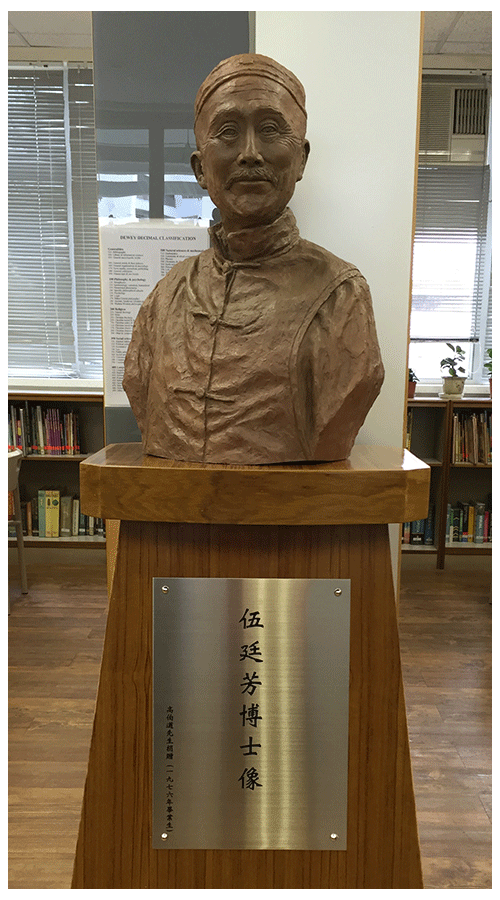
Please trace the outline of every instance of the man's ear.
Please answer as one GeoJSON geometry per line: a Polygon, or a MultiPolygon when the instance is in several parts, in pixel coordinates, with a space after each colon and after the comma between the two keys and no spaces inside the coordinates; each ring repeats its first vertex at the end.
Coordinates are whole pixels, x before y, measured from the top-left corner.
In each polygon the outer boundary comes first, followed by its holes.
{"type": "Polygon", "coordinates": [[[203,171],[201,155],[200,151],[194,151],[191,156],[191,166],[198,182],[202,188],[206,189],[207,186],[203,171]]]}
{"type": "Polygon", "coordinates": [[[297,180],[298,181],[302,179],[303,173],[306,165],[310,150],[310,145],[308,140],[304,141],[302,156],[302,161],[297,180]]]}

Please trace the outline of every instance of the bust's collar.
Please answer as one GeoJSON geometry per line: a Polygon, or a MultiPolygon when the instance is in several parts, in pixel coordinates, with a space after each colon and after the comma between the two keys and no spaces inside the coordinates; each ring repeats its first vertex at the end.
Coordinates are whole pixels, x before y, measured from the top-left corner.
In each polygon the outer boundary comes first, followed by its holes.
{"type": "Polygon", "coordinates": [[[286,208],[282,214],[272,224],[226,233],[221,222],[210,228],[212,243],[215,254],[225,260],[235,261],[258,260],[281,253],[289,249],[298,241],[300,237],[295,218],[290,209],[286,208]]]}

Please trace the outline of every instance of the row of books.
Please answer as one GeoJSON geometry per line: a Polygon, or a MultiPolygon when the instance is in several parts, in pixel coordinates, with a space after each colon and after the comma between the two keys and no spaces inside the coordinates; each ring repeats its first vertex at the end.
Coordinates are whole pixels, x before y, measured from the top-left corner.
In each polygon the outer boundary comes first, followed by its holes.
{"type": "Polygon", "coordinates": [[[486,502],[467,503],[458,501],[454,504],[448,504],[447,513],[446,543],[473,543],[477,544],[492,543],[492,520],[491,499],[487,499],[486,502]]]}
{"type": "MultiPolygon", "coordinates": [[[[453,428],[451,458],[452,464],[467,463],[473,465],[483,464],[492,465],[492,419],[491,410],[485,410],[478,412],[472,412],[468,410],[459,410],[453,414],[453,428]]],[[[412,440],[413,422],[413,411],[411,407],[407,412],[405,445],[406,449],[410,449],[412,440]]]]}
{"type": "Polygon", "coordinates": [[[427,518],[403,523],[402,530],[402,544],[434,545],[435,537],[435,506],[431,507],[427,518]]]}
{"type": "Polygon", "coordinates": [[[492,464],[492,419],[490,410],[485,410],[480,412],[458,411],[454,413],[453,418],[452,463],[468,463],[473,465],[482,464],[492,464]]]}
{"type": "MultiPolygon", "coordinates": [[[[61,493],[59,490],[39,490],[37,495],[30,500],[21,501],[21,512],[23,532],[24,536],[37,536],[45,538],[67,538],[86,535],[91,536],[100,535],[105,537],[105,523],[102,519],[86,515],[81,512],[79,498],[61,493]]],[[[13,497],[9,493],[9,519],[14,518],[13,497]]],[[[14,525],[9,525],[9,536],[15,536],[15,529],[14,525]]]]}
{"type": "MultiPolygon", "coordinates": [[[[485,502],[476,502],[466,503],[458,501],[454,504],[448,504],[447,510],[446,539],[446,544],[459,543],[473,543],[477,544],[492,543],[492,522],[491,495],[489,495],[485,502]]],[[[435,508],[431,507],[427,518],[403,523],[402,530],[402,543],[407,544],[434,545],[435,539],[435,508]]]]}
{"type": "Polygon", "coordinates": [[[77,412],[61,410],[57,408],[31,404],[26,400],[22,407],[10,406],[8,418],[8,436],[9,450],[20,448],[24,455],[76,455],[81,453],[79,416],[77,412]]]}

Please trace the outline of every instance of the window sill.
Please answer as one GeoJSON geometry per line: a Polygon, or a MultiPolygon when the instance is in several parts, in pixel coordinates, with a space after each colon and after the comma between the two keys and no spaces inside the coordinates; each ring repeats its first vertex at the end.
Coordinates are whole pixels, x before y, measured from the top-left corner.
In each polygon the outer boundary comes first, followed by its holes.
{"type": "MultiPolygon", "coordinates": [[[[419,382],[416,389],[415,396],[416,398],[421,397],[434,396],[439,395],[442,391],[442,381],[437,382],[431,382],[423,384],[419,382]]],[[[490,397],[489,387],[489,383],[479,384],[468,384],[466,381],[463,397],[476,397],[474,396],[490,397]]]]}
{"type": "Polygon", "coordinates": [[[15,378],[13,377],[8,379],[8,389],[10,393],[19,392],[36,392],[38,391],[48,393],[95,393],[102,396],[103,390],[103,385],[102,381],[95,379],[72,379],[50,378],[15,378]]]}

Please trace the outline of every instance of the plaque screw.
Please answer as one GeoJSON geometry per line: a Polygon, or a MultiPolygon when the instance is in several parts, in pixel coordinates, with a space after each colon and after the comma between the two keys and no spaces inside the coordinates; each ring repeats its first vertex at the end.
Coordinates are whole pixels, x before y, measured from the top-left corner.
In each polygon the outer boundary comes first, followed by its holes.
{"type": "Polygon", "coordinates": [[[334,833],[333,832],[330,836],[332,840],[337,840],[338,836],[338,835],[334,833]]]}
{"type": "Polygon", "coordinates": [[[161,838],[163,841],[167,840],[168,836],[168,833],[162,833],[161,838]]]}
{"type": "Polygon", "coordinates": [[[342,590],[339,588],[338,588],[334,590],[334,594],[337,596],[340,596],[342,594],[342,590]]]}
{"type": "Polygon", "coordinates": [[[169,588],[168,585],[163,585],[161,589],[163,593],[167,593],[169,592],[169,588]]]}

